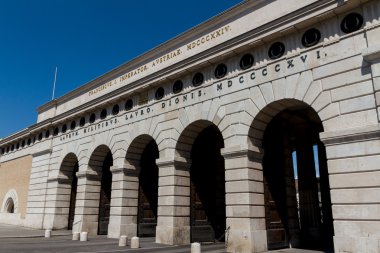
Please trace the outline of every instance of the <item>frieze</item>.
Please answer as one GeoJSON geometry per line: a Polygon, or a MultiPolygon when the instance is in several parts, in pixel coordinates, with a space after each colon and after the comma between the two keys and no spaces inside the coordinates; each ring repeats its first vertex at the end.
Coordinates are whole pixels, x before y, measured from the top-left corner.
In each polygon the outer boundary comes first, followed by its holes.
{"type": "MultiPolygon", "coordinates": [[[[316,50],[311,52],[293,57],[264,66],[244,72],[237,76],[201,88],[163,100],[163,101],[148,105],[149,101],[146,92],[141,93],[142,98],[139,102],[139,108],[132,111],[126,112],[122,115],[116,116],[114,118],[90,125],[78,130],[65,134],[60,137],[60,141],[64,141],[84,135],[94,134],[100,131],[112,128],[119,124],[132,123],[151,116],[154,111],[154,116],[166,112],[169,110],[187,106],[202,100],[212,98],[205,95],[210,91],[211,97],[227,94],[241,88],[241,84],[247,87],[256,85],[284,76],[292,74],[295,71],[302,71],[309,68],[308,61],[321,59],[322,54],[320,50],[316,50]]],[[[323,53],[324,57],[328,55],[323,53]]]]}

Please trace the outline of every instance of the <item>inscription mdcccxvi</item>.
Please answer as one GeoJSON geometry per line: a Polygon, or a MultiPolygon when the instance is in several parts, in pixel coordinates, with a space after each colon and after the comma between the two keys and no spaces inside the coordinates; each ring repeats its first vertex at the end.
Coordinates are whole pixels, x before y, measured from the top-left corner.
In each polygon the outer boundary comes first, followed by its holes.
{"type": "Polygon", "coordinates": [[[195,48],[205,44],[209,43],[222,36],[223,36],[232,30],[229,24],[225,26],[218,29],[187,44],[187,45],[172,51],[156,59],[149,63],[139,67],[113,80],[103,84],[96,88],[88,92],[88,95],[91,96],[108,89],[112,87],[121,83],[122,82],[139,75],[147,71],[151,68],[156,67],[166,62],[183,54],[183,50],[191,51],[195,48]]]}
{"type": "MultiPolygon", "coordinates": [[[[217,92],[221,92],[226,89],[227,93],[231,88],[235,87],[239,89],[239,85],[245,85],[251,82],[251,85],[258,85],[258,83],[252,83],[259,79],[263,82],[267,81],[266,78],[273,79],[273,73],[279,73],[284,70],[284,75],[289,75],[294,68],[301,64],[306,64],[313,56],[318,60],[328,56],[327,54],[320,51],[319,49],[314,52],[300,55],[300,56],[280,61],[258,69],[253,69],[232,79],[228,79],[222,82],[215,82],[211,87],[211,89],[216,89],[217,92]]],[[[83,134],[89,134],[102,129],[106,129],[110,127],[115,127],[116,124],[126,122],[131,123],[143,117],[148,117],[153,111],[153,106],[147,106],[133,111],[125,113],[124,118],[116,118],[93,124],[83,128],[83,134]]],[[[175,106],[183,106],[188,102],[205,97],[206,93],[205,87],[200,89],[186,93],[156,104],[154,109],[156,114],[175,106]]],[[[80,136],[80,129],[71,133],[65,134],[60,137],[60,141],[63,141],[80,136]]],[[[146,104],[148,99],[145,95],[141,104],[146,104]]]]}

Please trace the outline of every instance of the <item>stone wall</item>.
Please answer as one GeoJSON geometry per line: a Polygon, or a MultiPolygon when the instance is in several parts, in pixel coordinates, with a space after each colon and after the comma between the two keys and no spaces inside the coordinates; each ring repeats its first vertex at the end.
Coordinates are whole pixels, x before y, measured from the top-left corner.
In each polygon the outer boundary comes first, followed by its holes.
{"type": "MultiPolygon", "coordinates": [[[[17,211],[20,215],[20,219],[24,219],[26,214],[27,198],[28,194],[30,177],[30,173],[32,165],[32,156],[29,155],[5,162],[0,163],[0,173],[1,177],[0,192],[0,203],[4,203],[4,199],[10,190],[14,189],[17,195],[17,199],[18,211],[17,211]]],[[[1,219],[1,222],[7,222],[7,219],[1,219]]]]}
{"type": "MultiPolygon", "coordinates": [[[[262,252],[268,249],[265,222],[264,185],[263,174],[263,137],[267,126],[277,114],[287,109],[306,108],[314,113],[323,130],[319,137],[326,147],[335,233],[335,252],[377,252],[380,235],[377,226],[379,222],[379,159],[380,51],[379,37],[380,31],[380,3],[376,1],[347,1],[337,3],[326,1],[332,5],[313,5],[316,9],[305,8],[305,12],[298,13],[297,20],[288,20],[292,26],[275,33],[281,27],[269,22],[273,29],[259,30],[215,46],[215,51],[193,58],[191,62],[161,73],[160,80],[148,80],[141,89],[132,94],[125,89],[89,107],[79,115],[73,115],[56,123],[55,127],[62,129],[65,124],[67,129],[35,143],[33,157],[29,191],[26,225],[38,228],[64,228],[67,223],[69,195],[69,181],[68,172],[72,166],[65,159],[68,155],[78,162],[79,171],[76,175],[79,179],[74,224],[74,229],[96,234],[99,202],[99,173],[105,149],[113,154],[113,185],[109,237],[117,237],[122,234],[136,235],[136,197],[138,189],[137,168],[135,161],[146,143],[145,139],[154,139],[158,146],[160,158],[156,161],[159,168],[158,213],[156,242],[168,244],[185,244],[190,242],[189,205],[191,148],[197,135],[208,126],[215,126],[223,137],[224,145],[221,153],[225,159],[226,219],[228,230],[227,248],[229,252],[262,252]],[[356,31],[348,34],[341,31],[340,22],[347,14],[353,12],[360,13],[364,18],[363,26],[356,31]],[[316,28],[321,31],[321,40],[315,46],[305,47],[300,44],[301,35],[309,28],[316,28]],[[282,41],[286,47],[285,55],[277,59],[268,59],[268,49],[272,43],[282,41]],[[239,60],[247,53],[252,54],[255,60],[251,69],[239,68],[239,60]],[[219,79],[213,74],[219,63],[226,64],[228,71],[225,77],[219,79]],[[204,84],[194,87],[191,79],[197,71],[204,74],[204,84]],[[172,87],[175,80],[182,80],[184,88],[178,93],[174,93],[172,87]],[[157,87],[161,87],[166,91],[162,99],[154,98],[157,87]],[[125,102],[131,98],[135,104],[132,108],[124,109],[125,102]],[[123,109],[112,114],[114,104],[123,109]],[[96,115],[96,121],[90,122],[90,114],[96,115]],[[104,118],[99,117],[104,109],[108,113],[104,118]],[[85,118],[85,124],[80,126],[80,117],[85,118]]],[[[250,16],[243,13],[242,19],[250,16]]]]}

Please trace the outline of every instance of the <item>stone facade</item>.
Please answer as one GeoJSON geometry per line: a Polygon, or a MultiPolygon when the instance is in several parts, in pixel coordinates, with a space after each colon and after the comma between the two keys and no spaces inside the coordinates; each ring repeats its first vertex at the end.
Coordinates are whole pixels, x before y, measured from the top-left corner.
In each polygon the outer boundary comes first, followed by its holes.
{"type": "MultiPolygon", "coordinates": [[[[108,224],[107,236],[115,238],[121,235],[135,236],[143,229],[142,225],[155,224],[156,242],[166,244],[188,244],[194,239],[194,186],[198,179],[194,176],[197,159],[193,146],[202,147],[199,137],[207,130],[219,140],[213,161],[225,172],[217,175],[223,183],[223,208],[213,215],[224,214],[224,239],[228,252],[262,252],[271,249],[272,237],[285,231],[285,247],[306,247],[320,236],[313,222],[303,218],[306,212],[319,207],[309,203],[313,198],[310,192],[301,191],[296,202],[294,191],[306,187],[302,181],[311,182],[316,178],[300,169],[296,189],[293,185],[294,177],[291,167],[291,151],[296,150],[299,166],[313,166],[311,145],[318,146],[320,177],[327,180],[320,182],[322,203],[323,222],[328,223],[328,209],[332,210],[333,227],[329,231],[335,252],[379,252],[379,196],[380,126],[380,1],[277,0],[273,1],[246,1],[124,65],[60,98],[40,107],[37,124],[0,141],[1,155],[0,160],[1,170],[14,160],[19,162],[25,154],[32,156],[25,226],[37,228],[60,229],[67,228],[72,216],[73,231],[84,231],[95,234],[101,231],[100,223],[108,224]],[[156,220],[146,224],[142,220],[141,190],[144,161],[153,159],[158,169],[157,210],[154,210],[156,220]],[[284,148],[278,153],[284,157],[284,170],[285,198],[279,198],[275,195],[282,193],[270,188],[277,172],[269,173],[270,153],[279,151],[268,146],[270,129],[278,129],[270,133],[285,132],[276,144],[284,148]],[[271,201],[277,203],[282,224],[272,235],[269,231],[269,222],[274,216],[269,209],[271,201]],[[111,172],[111,191],[107,193],[103,180],[107,171],[111,172]],[[145,153],[146,147],[154,143],[158,149],[158,157],[145,153]],[[246,54],[253,56],[253,65],[241,63],[246,54]],[[193,83],[196,72],[204,74],[200,85],[193,83]],[[70,205],[75,184],[75,209],[70,205]],[[109,205],[109,211],[104,220],[99,218],[109,205]],[[312,27],[320,32],[320,39],[315,31],[305,37],[312,27]],[[284,50],[279,46],[273,48],[274,42],[281,42],[284,50]],[[158,88],[163,87],[162,99],[158,88]],[[272,122],[284,122],[281,126],[272,122]],[[311,234],[305,241],[305,233],[311,234]]],[[[213,226],[209,214],[206,232],[212,226],[216,235],[219,226],[213,226]]],[[[21,168],[19,174],[29,178],[29,172],[21,168]]],[[[0,197],[10,190],[0,187],[0,197]]],[[[20,184],[28,184],[24,179],[20,184]]]]}

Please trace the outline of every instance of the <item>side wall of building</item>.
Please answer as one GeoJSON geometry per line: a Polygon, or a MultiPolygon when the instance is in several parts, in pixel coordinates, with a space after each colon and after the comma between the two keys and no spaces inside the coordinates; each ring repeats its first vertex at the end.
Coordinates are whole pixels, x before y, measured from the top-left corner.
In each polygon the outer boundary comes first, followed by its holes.
{"type": "Polygon", "coordinates": [[[31,154],[26,156],[23,156],[16,159],[0,163],[0,173],[1,177],[0,192],[0,201],[1,205],[0,214],[0,222],[5,223],[18,224],[22,224],[25,217],[26,212],[30,175],[32,164],[32,158],[31,154]],[[13,200],[14,208],[14,213],[8,213],[8,210],[6,210],[7,202],[11,199],[13,200]]]}

